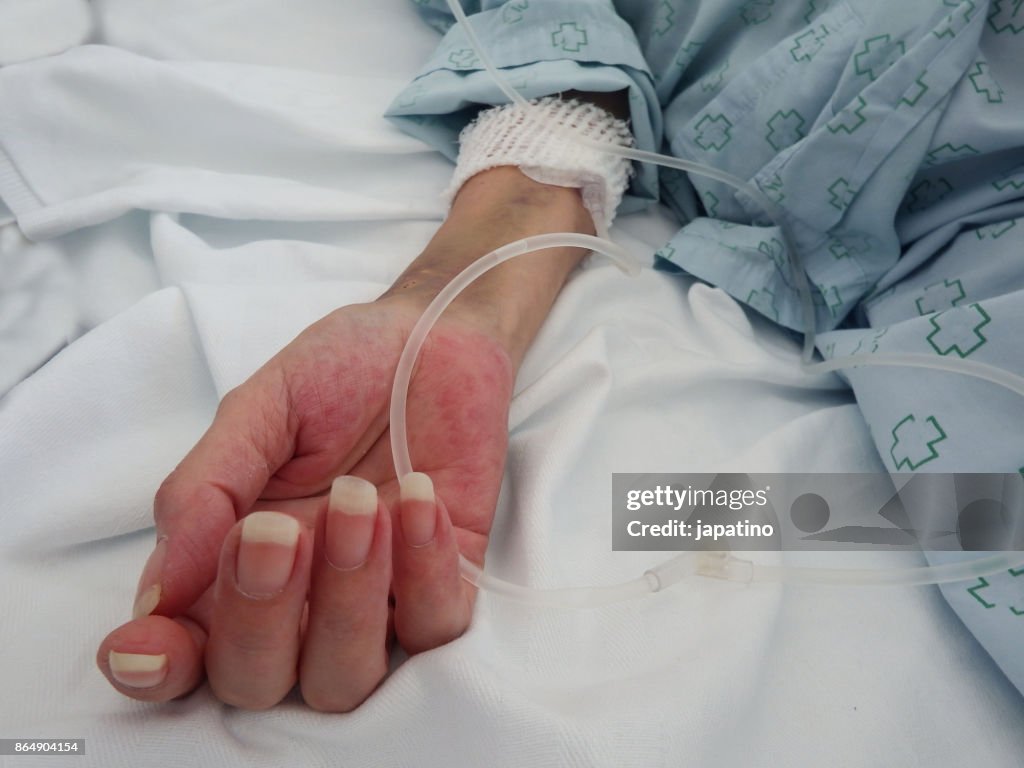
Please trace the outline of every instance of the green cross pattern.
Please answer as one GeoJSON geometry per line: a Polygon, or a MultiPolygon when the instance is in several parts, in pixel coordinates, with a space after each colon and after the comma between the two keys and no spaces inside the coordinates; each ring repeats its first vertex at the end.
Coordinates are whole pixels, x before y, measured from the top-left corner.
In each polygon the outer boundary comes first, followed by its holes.
{"type": "MultiPolygon", "coordinates": [[[[865,350],[866,353],[874,353],[878,351],[881,338],[884,337],[888,330],[887,326],[879,332],[873,335],[870,340],[871,346],[870,350],[865,350]]],[[[855,348],[851,351],[850,355],[855,355],[862,351],[862,347],[866,339],[862,338],[858,342],[855,348]]]]}
{"type": "Polygon", "coordinates": [[[919,422],[913,414],[909,414],[898,422],[891,432],[893,443],[890,449],[890,455],[896,469],[905,466],[911,470],[915,470],[924,464],[940,456],[934,446],[948,437],[935,417],[931,415],[919,422]]]}
{"type": "MultiPolygon", "coordinates": [[[[966,592],[972,596],[983,608],[988,609],[996,608],[997,604],[988,601],[978,593],[982,590],[989,588],[991,585],[987,579],[983,577],[978,577],[978,582],[972,587],[966,588],[966,592]]],[[[1007,607],[1013,615],[1019,617],[1024,615],[1024,609],[1020,609],[1013,605],[1007,607]]],[[[1016,577],[1024,573],[1024,569],[1019,570],[1009,569],[1008,572],[1011,577],[1016,577]]]]}
{"type": "Polygon", "coordinates": [[[938,313],[928,319],[933,328],[926,338],[929,344],[939,355],[946,356],[952,353],[964,359],[988,342],[987,338],[981,333],[981,329],[991,322],[991,318],[977,302],[965,307],[938,313]]]}
{"type": "Polygon", "coordinates": [[[714,116],[706,115],[696,124],[695,129],[697,133],[695,143],[702,149],[719,151],[725,147],[731,139],[731,132],[732,124],[724,114],[719,114],[714,116]]]}
{"type": "Polygon", "coordinates": [[[848,106],[845,108],[829,122],[827,126],[829,131],[834,134],[841,131],[851,135],[857,130],[867,121],[862,113],[866,106],[866,101],[859,95],[857,99],[858,106],[852,108],[848,106]]]}
{"type": "Polygon", "coordinates": [[[502,9],[502,21],[506,24],[515,24],[521,22],[530,5],[529,0],[519,0],[507,2],[502,9]]]}
{"type": "Polygon", "coordinates": [[[928,85],[923,81],[926,73],[922,73],[915,81],[917,88],[916,92],[911,96],[903,96],[900,100],[900,104],[905,104],[912,107],[917,105],[917,103],[929,89],[928,85]]]}
{"type": "Polygon", "coordinates": [[[717,208],[720,203],[719,199],[712,191],[707,191],[702,194],[705,207],[710,217],[714,218],[717,217],[717,208]]]}
{"type": "Polygon", "coordinates": [[[723,65],[703,79],[700,84],[701,88],[704,92],[710,92],[719,88],[723,83],[730,64],[728,58],[723,65]]]}
{"type": "Polygon", "coordinates": [[[846,209],[851,203],[856,192],[845,178],[840,177],[833,182],[828,188],[830,195],[830,204],[837,209],[841,211],[846,209]]]}
{"type": "Polygon", "coordinates": [[[998,191],[1002,191],[1011,188],[1017,192],[1024,188],[1024,165],[1018,165],[1004,173],[996,180],[992,182],[992,186],[998,191]]]}
{"type": "Polygon", "coordinates": [[[684,69],[692,62],[703,45],[703,41],[691,41],[679,51],[674,61],[674,66],[684,69]]]}
{"type": "Polygon", "coordinates": [[[1009,32],[1015,35],[1024,30],[1024,0],[993,0],[987,21],[990,27],[997,33],[1009,32]]]}
{"type": "Polygon", "coordinates": [[[965,0],[943,0],[943,4],[947,7],[955,8],[959,10],[963,10],[963,14],[966,21],[970,20],[976,10],[976,6],[973,0],[966,0],[966,7],[964,4],[965,0]]]}
{"type": "Polygon", "coordinates": [[[829,251],[834,259],[838,260],[851,257],[852,253],[849,247],[843,242],[837,239],[832,239],[828,248],[829,251]]]}
{"type": "Polygon", "coordinates": [[[927,152],[926,157],[927,157],[926,164],[931,166],[955,161],[979,154],[978,150],[968,143],[955,146],[951,142],[947,142],[927,152]]]}
{"type": "Polygon", "coordinates": [[[966,297],[961,281],[957,279],[950,281],[945,279],[925,286],[922,296],[915,300],[915,305],[919,314],[923,316],[930,313],[949,309],[956,306],[958,302],[966,297]]]}
{"type": "Polygon", "coordinates": [[[586,29],[578,26],[576,22],[563,22],[556,31],[552,33],[551,38],[552,46],[567,52],[579,52],[583,46],[588,45],[588,39],[586,29]]]}
{"type": "Polygon", "coordinates": [[[463,48],[451,52],[448,57],[448,61],[452,66],[460,69],[471,68],[475,66],[479,62],[476,52],[471,48],[463,48]]]}
{"type": "Polygon", "coordinates": [[[990,609],[995,607],[996,603],[990,603],[978,594],[978,591],[985,589],[991,586],[987,579],[983,577],[979,577],[978,584],[972,587],[966,589],[966,591],[986,609],[990,609]]]}
{"type": "Polygon", "coordinates": [[[759,242],[758,247],[758,251],[771,259],[774,263],[777,270],[784,275],[786,274],[786,268],[785,250],[781,241],[773,237],[766,241],[759,242]]]}
{"type": "Polygon", "coordinates": [[[855,254],[862,254],[868,252],[874,244],[874,238],[867,234],[850,230],[843,232],[836,231],[832,235],[828,249],[835,260],[849,258],[855,254]]]}
{"type": "Polygon", "coordinates": [[[793,47],[789,50],[793,59],[798,62],[803,61],[808,62],[812,61],[815,55],[824,47],[825,41],[829,34],[827,27],[822,25],[815,30],[807,30],[796,37],[793,47]]]}
{"type": "Polygon", "coordinates": [[[675,10],[672,6],[669,0],[661,0],[656,11],[655,22],[653,29],[654,34],[660,37],[666,34],[675,24],[675,10]]]}
{"type": "Polygon", "coordinates": [[[766,21],[771,17],[774,0],[748,0],[741,10],[741,17],[745,24],[750,25],[755,25],[760,24],[766,21]]]}
{"type": "Polygon", "coordinates": [[[422,82],[417,82],[403,93],[397,104],[398,108],[405,109],[414,107],[424,90],[424,86],[422,82]]]}
{"type": "Polygon", "coordinates": [[[821,301],[828,310],[831,316],[836,317],[838,309],[842,304],[842,299],[838,287],[834,285],[828,286],[819,283],[816,287],[818,288],[821,301]],[[832,301],[828,298],[830,293],[833,295],[832,301]]]}
{"type": "Polygon", "coordinates": [[[755,289],[750,291],[745,302],[756,310],[767,316],[771,316],[774,320],[778,321],[779,315],[774,292],[766,288],[759,290],[755,289]]]}
{"type": "Polygon", "coordinates": [[[987,239],[997,239],[1008,231],[1016,226],[1017,219],[1012,219],[1007,221],[997,222],[980,227],[975,230],[976,237],[980,240],[987,239]]]}
{"type": "Polygon", "coordinates": [[[809,0],[808,10],[807,11],[803,18],[805,24],[810,24],[812,19],[829,8],[832,0],[809,0]],[[821,4],[819,7],[819,1],[821,4]]]}
{"type": "MultiPolygon", "coordinates": [[[[935,30],[933,30],[933,34],[940,39],[947,37],[954,37],[956,33],[968,23],[976,10],[976,6],[973,0],[966,0],[966,5],[959,8],[944,19],[942,26],[935,30]],[[958,25],[954,23],[958,12],[962,14],[962,22],[958,25]]],[[[949,2],[944,0],[944,4],[948,6],[959,4],[955,2],[949,2]]]]}
{"type": "Polygon", "coordinates": [[[779,174],[775,172],[770,179],[764,180],[758,182],[758,188],[776,203],[780,203],[785,199],[784,186],[784,182],[779,174]]]}
{"type": "Polygon", "coordinates": [[[954,20],[954,16],[951,14],[944,18],[941,26],[932,30],[932,34],[941,39],[945,37],[955,37],[954,20]]]}
{"type": "Polygon", "coordinates": [[[988,63],[983,61],[977,61],[969,72],[968,78],[977,94],[984,96],[988,103],[1002,103],[1003,99],[1004,91],[990,74],[988,63]]]}
{"type": "Polygon", "coordinates": [[[537,75],[536,71],[532,71],[521,72],[509,78],[508,82],[514,89],[521,91],[527,89],[530,83],[536,79],[537,75]]]}
{"type": "Polygon", "coordinates": [[[793,109],[785,112],[778,110],[767,122],[768,132],[765,138],[772,148],[779,151],[796,143],[805,136],[804,128],[805,120],[797,110],[793,109]]]}
{"type": "Polygon", "coordinates": [[[677,194],[685,188],[687,184],[687,176],[682,172],[675,169],[665,168],[661,175],[661,185],[666,189],[673,193],[677,194]]]}
{"type": "MultiPolygon", "coordinates": [[[[1019,569],[1009,569],[1008,572],[1012,577],[1024,576],[1024,567],[1019,569]]],[[[1024,616],[1024,609],[1019,609],[1014,606],[1010,606],[1009,609],[1015,616],[1024,616]]]]}
{"type": "Polygon", "coordinates": [[[855,72],[860,75],[867,75],[872,82],[903,56],[905,52],[905,47],[902,41],[892,41],[890,34],[883,34],[867,39],[864,44],[864,49],[854,56],[854,64],[855,72]]]}

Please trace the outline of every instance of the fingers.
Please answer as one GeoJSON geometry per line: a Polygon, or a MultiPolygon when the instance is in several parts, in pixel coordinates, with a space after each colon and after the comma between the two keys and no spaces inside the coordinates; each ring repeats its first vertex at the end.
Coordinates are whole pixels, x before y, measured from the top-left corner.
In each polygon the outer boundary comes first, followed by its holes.
{"type": "Polygon", "coordinates": [[[224,539],[216,585],[194,606],[196,618],[209,628],[209,639],[199,624],[186,618],[142,617],[118,629],[102,644],[97,662],[115,687],[132,698],[162,702],[189,692],[203,679],[203,661],[213,693],[223,702],[248,709],[265,709],[281,701],[299,679],[305,701],[317,711],[350,711],[364,701],[388,674],[388,641],[393,629],[409,654],[431,649],[457,638],[469,624],[473,591],[459,578],[457,534],[427,475],[415,473],[403,479],[395,524],[371,483],[351,476],[336,479],[314,544],[312,533],[291,516],[275,512],[254,512],[235,525],[224,539]],[[393,591],[395,607],[389,606],[389,591],[393,591]]]}
{"type": "Polygon", "coordinates": [[[149,616],[122,626],[110,634],[101,645],[97,654],[97,665],[115,688],[126,695],[143,701],[160,702],[171,700],[192,691],[203,680],[203,653],[207,634],[193,621],[183,618],[174,620],[159,616],[149,616]]]}
{"type": "Polygon", "coordinates": [[[453,528],[444,504],[436,498],[430,477],[421,473],[412,473],[401,479],[398,522],[393,533],[393,586],[395,597],[395,629],[399,643],[411,654],[437,647],[454,639],[466,630],[471,616],[472,593],[459,574],[459,551],[453,528]]]}
{"type": "Polygon", "coordinates": [[[300,668],[301,691],[306,703],[318,711],[343,712],[352,710],[369,696],[386,674],[391,554],[391,522],[373,484],[357,477],[340,477],[333,483],[314,570],[308,624],[300,668]]]}
{"type": "Polygon", "coordinates": [[[140,579],[134,610],[135,618],[155,612],[172,616],[184,613],[213,581],[217,571],[218,558],[225,535],[241,514],[252,507],[274,470],[287,461],[292,452],[292,427],[289,423],[287,394],[279,375],[267,367],[249,381],[223,398],[212,426],[158,490],[154,504],[158,540],[140,579]]]}
{"type": "Polygon", "coordinates": [[[273,706],[286,696],[295,683],[300,646],[300,629],[308,587],[313,545],[311,533],[292,517],[276,512],[253,512],[233,528],[224,541],[215,591],[215,603],[205,657],[208,680],[215,695],[224,702],[248,709],[263,709],[273,706]]]}

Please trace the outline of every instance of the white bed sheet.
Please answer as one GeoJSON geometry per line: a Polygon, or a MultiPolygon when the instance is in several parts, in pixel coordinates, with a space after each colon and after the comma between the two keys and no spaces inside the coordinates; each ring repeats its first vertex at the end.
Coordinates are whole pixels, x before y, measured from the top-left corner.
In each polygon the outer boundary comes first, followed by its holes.
{"type": "MultiPolygon", "coordinates": [[[[38,112],[0,116],[0,144],[61,103],[67,84],[102,97],[153,67],[155,83],[206,83],[209,109],[242,107],[288,116],[280,95],[304,83],[308,93],[344,92],[339,102],[308,101],[275,134],[309,139],[312,123],[332,128],[313,137],[344,171],[325,184],[298,172],[259,189],[205,166],[110,181],[102,200],[84,183],[50,186],[31,209],[13,207],[37,244],[1,229],[3,364],[9,390],[0,402],[0,581],[3,585],[1,736],[87,738],[86,765],[638,765],[1017,766],[1024,752],[1024,704],[934,590],[798,589],[696,581],[630,604],[583,612],[538,611],[483,594],[466,637],[401,665],[363,707],[349,715],[313,714],[294,697],[269,712],[247,713],[218,704],[205,688],[171,705],[147,705],[123,699],[96,672],[93,655],[104,633],[128,617],[136,578],[150,546],[150,502],[156,486],[208,424],[218,399],[315,318],[340,305],[375,297],[429,238],[442,212],[435,201],[450,168],[386,125],[378,114],[436,40],[403,0],[260,2],[250,4],[109,0],[97,3],[100,41],[116,47],[87,49],[0,73],[0,94],[40,93],[38,112]],[[406,46],[376,47],[364,25],[390,29],[406,46]],[[242,79],[250,88],[240,99],[215,85],[242,79]]],[[[523,368],[512,408],[509,462],[487,567],[512,580],[539,586],[609,582],[633,577],[650,564],[648,555],[610,552],[610,472],[864,470],[879,468],[856,408],[831,379],[807,380],[795,371],[796,347],[715,289],[648,270],[632,281],[597,260],[573,276],[523,368]]],[[[662,212],[623,218],[615,236],[641,253],[652,253],[674,226],[662,212]]],[[[69,149],[100,140],[71,116],[63,128],[69,149]]],[[[304,141],[282,142],[281,167],[303,168],[304,141]]],[[[233,140],[240,146],[266,147],[267,137],[240,122],[233,140]]],[[[155,136],[135,149],[160,158],[155,136]]],[[[204,150],[213,158],[220,146],[212,134],[204,150]]],[[[94,158],[69,159],[80,171],[94,158]]]]}

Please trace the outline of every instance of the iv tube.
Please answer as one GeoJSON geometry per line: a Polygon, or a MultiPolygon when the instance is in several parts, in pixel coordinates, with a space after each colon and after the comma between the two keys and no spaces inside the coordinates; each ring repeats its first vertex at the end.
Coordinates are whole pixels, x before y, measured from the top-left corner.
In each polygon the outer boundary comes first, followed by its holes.
{"type": "MultiPolygon", "coordinates": [[[[726,553],[684,553],[626,583],[604,587],[536,590],[496,579],[460,555],[460,567],[463,577],[478,587],[533,604],[572,607],[595,607],[657,591],[693,574],[736,581],[784,581],[790,583],[865,585],[920,585],[953,582],[1024,565],[1024,552],[1007,553],[938,566],[885,569],[833,569],[758,565],[726,553]]],[[[812,364],[815,322],[810,287],[797,254],[787,236],[782,210],[756,187],[728,173],[680,159],[629,148],[608,145],[571,135],[573,141],[643,162],[650,162],[713,178],[752,197],[777,224],[788,253],[805,320],[805,332],[801,368],[810,374],[863,365],[905,366],[933,368],[982,378],[1024,396],[1024,379],[1000,368],[979,363],[912,354],[879,356],[855,355],[812,364]]],[[[546,248],[564,246],[585,248],[608,256],[625,272],[635,275],[639,268],[626,251],[609,240],[569,232],[529,237],[508,244],[480,258],[460,273],[436,296],[412,330],[397,366],[390,408],[391,435],[396,474],[399,478],[412,471],[406,434],[405,407],[412,370],[423,342],[441,313],[464,288],[483,273],[510,258],[546,248]]],[[[529,103],[508,84],[489,59],[457,0],[446,0],[487,72],[511,101],[529,108],[529,103]]]]}
{"type": "MultiPolygon", "coordinates": [[[[460,555],[460,570],[463,577],[478,587],[522,602],[551,607],[597,607],[659,591],[685,578],[696,575],[747,583],[754,581],[783,581],[789,583],[851,585],[920,585],[952,582],[990,574],[1024,564],[1024,553],[998,553],[982,558],[937,566],[884,569],[835,569],[760,565],[720,552],[684,553],[645,572],[642,576],[621,584],[599,587],[536,590],[495,578],[460,555]]],[[[390,429],[396,476],[401,477],[413,471],[408,448],[406,417],[407,396],[415,363],[426,337],[447,306],[478,277],[499,264],[518,256],[553,247],[577,247],[595,251],[608,257],[627,274],[636,275],[640,268],[625,249],[608,240],[575,233],[554,233],[527,237],[502,246],[470,264],[441,290],[414,325],[397,364],[390,406],[390,429]]]]}

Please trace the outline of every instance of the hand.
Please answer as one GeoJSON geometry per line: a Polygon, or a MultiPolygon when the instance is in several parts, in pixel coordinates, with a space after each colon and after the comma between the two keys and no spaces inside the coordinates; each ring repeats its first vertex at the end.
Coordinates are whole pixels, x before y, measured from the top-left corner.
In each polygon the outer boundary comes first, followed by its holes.
{"type": "Polygon", "coordinates": [[[160,488],[154,505],[158,542],[140,580],[135,619],[111,633],[98,649],[98,665],[117,690],[135,698],[160,702],[188,693],[207,676],[215,694],[226,703],[261,709],[280,702],[298,679],[306,702],[318,710],[345,711],[359,705],[387,672],[386,649],[393,633],[410,654],[433,648],[460,635],[468,625],[474,593],[458,576],[458,552],[481,565],[504,465],[508,408],[516,368],[569,270],[583,254],[573,248],[540,255],[530,263],[502,265],[452,306],[430,335],[418,361],[407,408],[411,456],[419,474],[403,484],[401,499],[391,460],[387,408],[395,365],[409,331],[425,305],[459,268],[493,247],[525,235],[557,230],[593,231],[575,191],[536,185],[513,169],[496,169],[473,178],[462,190],[447,223],[391,291],[376,302],[340,309],[313,325],[222,402],[211,428],[160,488]],[[337,476],[351,476],[337,483],[329,501],[326,493],[337,476]]]}
{"type": "MultiPolygon", "coordinates": [[[[401,501],[391,459],[387,412],[394,366],[421,308],[402,295],[339,310],[312,326],[223,401],[208,432],[161,487],[154,505],[160,544],[148,571],[159,570],[159,582],[144,576],[141,588],[142,613],[155,599],[162,615],[139,618],[112,634],[101,649],[100,663],[120,690],[137,698],[163,700],[186,693],[201,681],[204,662],[213,691],[223,701],[252,709],[272,706],[290,691],[298,671],[304,697],[316,709],[351,709],[369,694],[385,674],[389,587],[393,590],[398,641],[412,654],[458,637],[469,623],[472,594],[458,575],[458,551],[481,564],[503,470],[513,371],[507,352],[492,337],[460,319],[442,319],[421,354],[408,403],[410,447],[415,466],[433,479],[439,498],[452,500],[448,506],[401,501]],[[109,669],[111,652],[166,657],[166,676],[161,683],[133,689],[109,669]],[[334,500],[350,506],[371,491],[371,516],[327,513],[327,491],[339,475],[362,477],[369,483],[346,483],[334,500]],[[260,533],[257,522],[269,526],[268,535],[293,536],[294,551],[283,545],[246,545],[244,532],[260,533]],[[262,516],[245,517],[254,510],[278,510],[299,523],[262,516]],[[362,556],[351,551],[359,533],[371,538],[362,556]],[[395,523],[393,583],[390,507],[401,511],[395,523]],[[308,592],[309,618],[304,631],[299,627],[308,592]],[[374,486],[382,491],[379,511],[374,486]]],[[[414,488],[421,498],[432,495],[429,480],[414,488]]]]}

